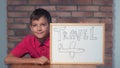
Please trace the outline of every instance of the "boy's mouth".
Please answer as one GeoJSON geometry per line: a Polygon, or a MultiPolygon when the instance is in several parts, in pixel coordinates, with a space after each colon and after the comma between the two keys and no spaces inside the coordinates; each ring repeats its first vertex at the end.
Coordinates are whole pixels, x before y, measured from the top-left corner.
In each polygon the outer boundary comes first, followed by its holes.
{"type": "Polygon", "coordinates": [[[43,34],[45,32],[35,32],[38,34],[43,34]]]}

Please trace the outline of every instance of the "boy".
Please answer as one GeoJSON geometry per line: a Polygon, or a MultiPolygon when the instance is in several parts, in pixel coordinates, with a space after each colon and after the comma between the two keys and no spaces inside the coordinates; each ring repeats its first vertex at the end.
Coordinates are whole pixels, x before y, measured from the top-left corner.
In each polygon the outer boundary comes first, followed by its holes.
{"type": "Polygon", "coordinates": [[[8,64],[27,64],[25,63],[34,64],[45,64],[49,63],[49,26],[51,22],[51,16],[48,11],[45,10],[41,8],[37,8],[39,9],[35,9],[32,13],[30,17],[30,29],[32,33],[32,35],[29,35],[24,38],[13,50],[9,53],[5,59],[5,63],[8,64]],[[33,58],[24,58],[22,57],[26,54],[31,54],[29,55],[33,58]]]}

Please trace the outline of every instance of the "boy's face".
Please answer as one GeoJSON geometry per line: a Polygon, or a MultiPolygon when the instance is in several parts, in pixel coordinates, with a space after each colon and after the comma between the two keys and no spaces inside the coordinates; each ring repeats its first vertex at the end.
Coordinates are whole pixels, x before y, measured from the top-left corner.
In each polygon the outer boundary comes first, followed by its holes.
{"type": "Polygon", "coordinates": [[[47,19],[44,17],[40,17],[39,20],[32,20],[32,25],[31,23],[30,28],[33,34],[38,38],[42,40],[43,39],[47,37],[49,33],[49,25],[47,19]]]}

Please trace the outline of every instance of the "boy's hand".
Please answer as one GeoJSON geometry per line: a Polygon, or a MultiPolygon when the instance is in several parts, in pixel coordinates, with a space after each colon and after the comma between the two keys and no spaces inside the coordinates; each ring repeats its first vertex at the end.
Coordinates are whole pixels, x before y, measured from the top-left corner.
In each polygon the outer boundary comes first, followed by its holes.
{"type": "Polygon", "coordinates": [[[41,57],[36,59],[36,63],[39,64],[45,64],[49,63],[48,57],[47,59],[45,56],[43,56],[41,57]]]}

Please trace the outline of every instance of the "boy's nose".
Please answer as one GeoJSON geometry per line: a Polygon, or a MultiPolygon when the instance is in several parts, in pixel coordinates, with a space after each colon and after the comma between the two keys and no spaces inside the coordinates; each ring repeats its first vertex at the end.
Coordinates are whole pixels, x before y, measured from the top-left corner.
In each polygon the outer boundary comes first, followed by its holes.
{"type": "Polygon", "coordinates": [[[37,29],[39,31],[41,31],[41,26],[38,26],[37,29]]]}

